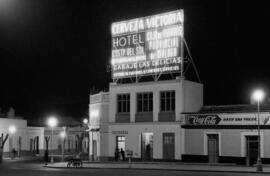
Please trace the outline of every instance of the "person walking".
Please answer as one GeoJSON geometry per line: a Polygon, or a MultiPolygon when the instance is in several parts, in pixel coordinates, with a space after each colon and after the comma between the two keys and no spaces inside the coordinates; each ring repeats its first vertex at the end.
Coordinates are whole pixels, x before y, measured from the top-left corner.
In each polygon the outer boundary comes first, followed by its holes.
{"type": "Polygon", "coordinates": [[[15,158],[17,153],[14,147],[12,150],[12,154],[11,159],[14,159],[15,158]]]}
{"type": "Polygon", "coordinates": [[[151,160],[151,147],[149,143],[146,147],[146,154],[147,160],[151,160]]]}
{"type": "Polygon", "coordinates": [[[125,161],[125,150],[124,152],[123,148],[120,149],[121,156],[123,161],[125,161]]]}

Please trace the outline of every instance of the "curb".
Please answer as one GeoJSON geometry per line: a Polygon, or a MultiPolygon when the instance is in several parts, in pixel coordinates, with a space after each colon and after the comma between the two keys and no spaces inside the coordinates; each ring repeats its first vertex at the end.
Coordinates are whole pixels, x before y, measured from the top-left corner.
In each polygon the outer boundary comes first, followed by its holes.
{"type": "Polygon", "coordinates": [[[44,166],[42,167],[52,168],[56,168],[61,169],[59,168],[72,169],[121,169],[138,170],[160,170],[173,171],[177,171],[194,172],[212,172],[229,173],[248,173],[265,174],[270,174],[270,172],[266,172],[250,171],[242,171],[224,170],[207,170],[185,169],[171,169],[153,168],[145,168],[127,167],[112,168],[104,167],[84,167],[80,168],[70,167],[71,168],[56,166],[44,166]]]}

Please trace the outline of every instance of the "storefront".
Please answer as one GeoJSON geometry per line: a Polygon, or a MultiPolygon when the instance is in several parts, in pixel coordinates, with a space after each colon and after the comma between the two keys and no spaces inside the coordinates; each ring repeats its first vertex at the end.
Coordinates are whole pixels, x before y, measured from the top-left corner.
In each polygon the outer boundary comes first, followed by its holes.
{"type": "MultiPolygon", "coordinates": [[[[185,149],[182,158],[183,161],[198,162],[223,163],[233,163],[251,165],[255,164],[258,156],[258,118],[256,108],[254,105],[237,105],[233,106],[206,106],[198,113],[187,113],[183,115],[183,121],[181,126],[185,131],[185,149]]],[[[270,109],[264,108],[260,114],[260,143],[261,155],[263,163],[268,163],[270,158],[270,151],[268,147],[270,144],[270,125],[269,127],[270,109]]]]}

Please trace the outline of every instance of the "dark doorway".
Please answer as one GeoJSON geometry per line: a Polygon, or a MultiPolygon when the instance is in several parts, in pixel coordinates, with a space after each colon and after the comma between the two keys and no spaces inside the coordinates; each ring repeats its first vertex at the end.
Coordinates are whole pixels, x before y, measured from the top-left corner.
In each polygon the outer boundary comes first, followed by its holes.
{"type": "Polygon", "coordinates": [[[141,142],[142,142],[141,149],[141,154],[142,160],[148,160],[148,161],[153,159],[153,133],[142,133],[141,142]]]}
{"type": "Polygon", "coordinates": [[[219,139],[218,134],[210,134],[206,135],[208,136],[208,162],[211,163],[218,163],[219,161],[219,139]]]}
{"type": "Polygon", "coordinates": [[[246,136],[246,162],[247,166],[251,166],[255,164],[256,164],[257,159],[258,155],[258,136],[246,136]]]}
{"type": "Polygon", "coordinates": [[[163,133],[163,159],[169,160],[173,160],[174,159],[175,147],[175,134],[173,133],[163,133]]]}
{"type": "Polygon", "coordinates": [[[36,136],[35,139],[35,143],[36,155],[39,155],[39,136],[36,136]]]}

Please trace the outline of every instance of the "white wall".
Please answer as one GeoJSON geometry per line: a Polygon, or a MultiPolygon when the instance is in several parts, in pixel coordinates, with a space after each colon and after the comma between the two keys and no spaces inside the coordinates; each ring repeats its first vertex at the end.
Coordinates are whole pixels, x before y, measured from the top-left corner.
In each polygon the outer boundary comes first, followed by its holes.
{"type": "Polygon", "coordinates": [[[89,133],[90,139],[89,155],[93,155],[92,143],[92,139],[97,141],[97,156],[108,156],[108,132],[109,102],[109,97],[108,93],[102,92],[99,93],[94,95],[90,95],[89,114],[90,129],[99,129],[99,131],[95,132],[91,132],[89,133]]]}
{"type": "Polygon", "coordinates": [[[158,115],[160,107],[160,100],[159,96],[161,91],[175,90],[175,100],[176,98],[175,107],[175,111],[176,121],[180,121],[180,113],[190,111],[195,112],[199,110],[203,105],[203,85],[201,84],[189,81],[183,81],[179,79],[174,80],[170,80],[154,82],[148,82],[128,84],[119,84],[111,83],[109,93],[110,93],[109,116],[109,122],[115,122],[115,116],[117,112],[117,94],[126,94],[126,93],[130,94],[130,114],[131,122],[135,122],[136,104],[136,94],[143,92],[153,92],[153,120],[158,122],[158,115]]]}
{"type": "Polygon", "coordinates": [[[184,112],[196,112],[200,110],[202,108],[203,104],[203,86],[202,84],[189,81],[185,81],[185,85],[184,90],[185,94],[184,95],[184,112]]]}
{"type": "MultiPolygon", "coordinates": [[[[207,136],[206,138],[207,133],[214,133],[219,134],[220,146],[220,155],[222,156],[226,156],[245,157],[246,155],[246,145],[245,136],[249,135],[253,135],[257,136],[258,133],[257,130],[241,129],[185,129],[185,150],[184,154],[199,155],[207,155],[207,136]]],[[[270,142],[270,134],[269,130],[263,130],[265,129],[261,130],[261,152],[262,157],[270,158],[270,152],[269,148],[270,142]]]]}

